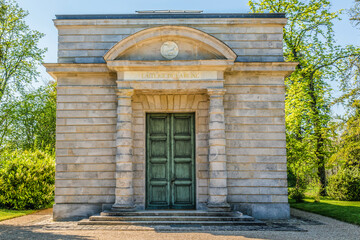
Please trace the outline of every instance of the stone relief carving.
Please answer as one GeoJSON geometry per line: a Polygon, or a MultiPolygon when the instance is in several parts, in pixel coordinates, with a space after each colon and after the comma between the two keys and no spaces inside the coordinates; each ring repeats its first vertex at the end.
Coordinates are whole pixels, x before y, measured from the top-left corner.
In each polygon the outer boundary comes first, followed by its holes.
{"type": "Polygon", "coordinates": [[[175,42],[171,41],[167,41],[162,44],[160,51],[162,56],[167,59],[173,59],[178,55],[179,51],[178,45],[175,42]]]}

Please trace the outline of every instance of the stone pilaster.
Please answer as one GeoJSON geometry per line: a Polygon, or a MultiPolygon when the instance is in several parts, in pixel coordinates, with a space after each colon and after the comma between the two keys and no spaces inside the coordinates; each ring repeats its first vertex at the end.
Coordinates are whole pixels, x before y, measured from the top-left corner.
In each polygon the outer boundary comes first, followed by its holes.
{"type": "Polygon", "coordinates": [[[225,121],[223,99],[226,90],[223,88],[213,88],[207,90],[210,99],[209,114],[209,197],[207,206],[209,211],[230,211],[230,207],[227,201],[228,190],[227,187],[227,169],[226,146],[225,125],[225,121]]]}
{"type": "Polygon", "coordinates": [[[131,104],[134,91],[133,89],[117,89],[118,104],[117,109],[117,121],[116,144],[117,151],[116,152],[116,176],[115,203],[112,208],[113,210],[118,211],[130,211],[134,210],[133,183],[133,170],[132,147],[133,143],[132,136],[132,108],[131,104]]]}

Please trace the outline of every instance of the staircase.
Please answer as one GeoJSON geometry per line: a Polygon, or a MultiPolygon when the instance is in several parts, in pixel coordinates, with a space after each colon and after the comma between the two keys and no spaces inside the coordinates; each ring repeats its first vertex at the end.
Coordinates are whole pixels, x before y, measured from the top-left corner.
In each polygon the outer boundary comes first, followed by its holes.
{"type": "Polygon", "coordinates": [[[106,211],[97,216],[92,216],[88,219],[83,220],[78,223],[80,225],[141,225],[145,226],[150,225],[163,225],[184,226],[188,225],[191,226],[195,225],[208,226],[247,225],[265,225],[265,223],[254,219],[253,217],[245,215],[239,212],[211,212],[195,210],[183,210],[179,211],[175,210],[171,211],[165,210],[149,210],[145,211],[126,212],[106,211]]]}

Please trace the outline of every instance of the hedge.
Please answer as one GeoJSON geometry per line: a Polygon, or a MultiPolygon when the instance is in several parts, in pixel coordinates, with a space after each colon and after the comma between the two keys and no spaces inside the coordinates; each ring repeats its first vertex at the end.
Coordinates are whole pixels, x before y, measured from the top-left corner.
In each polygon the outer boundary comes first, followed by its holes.
{"type": "Polygon", "coordinates": [[[328,195],[332,198],[337,200],[352,201],[360,201],[360,170],[357,166],[352,168],[342,168],[334,175],[329,178],[328,183],[327,189],[328,195]]]}
{"type": "Polygon", "coordinates": [[[55,155],[37,150],[33,151],[2,151],[0,157],[0,206],[13,209],[39,209],[47,206],[54,200],[55,164],[55,155]]]}

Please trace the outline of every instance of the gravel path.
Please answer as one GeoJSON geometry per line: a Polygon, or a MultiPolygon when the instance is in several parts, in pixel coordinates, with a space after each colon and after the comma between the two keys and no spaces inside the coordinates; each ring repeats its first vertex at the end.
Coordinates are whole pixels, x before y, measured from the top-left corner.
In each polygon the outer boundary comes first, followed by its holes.
{"type": "Polygon", "coordinates": [[[125,240],[141,240],[145,239],[168,240],[198,240],[202,239],[211,240],[230,240],[234,239],[238,240],[249,239],[297,239],[305,240],[309,239],[320,240],[324,239],[329,240],[333,239],[340,240],[344,239],[349,240],[353,239],[360,240],[360,226],[349,224],[315,214],[305,212],[298,210],[292,209],[292,217],[290,220],[276,221],[268,221],[266,227],[246,227],[242,226],[236,227],[218,227],[186,228],[175,228],[166,226],[158,227],[130,226],[78,226],[76,222],[53,222],[51,218],[52,210],[48,209],[37,213],[13,219],[0,222],[0,239],[9,240],[15,239],[20,240],[26,239],[47,240],[89,239],[106,240],[118,239],[125,240]]]}

